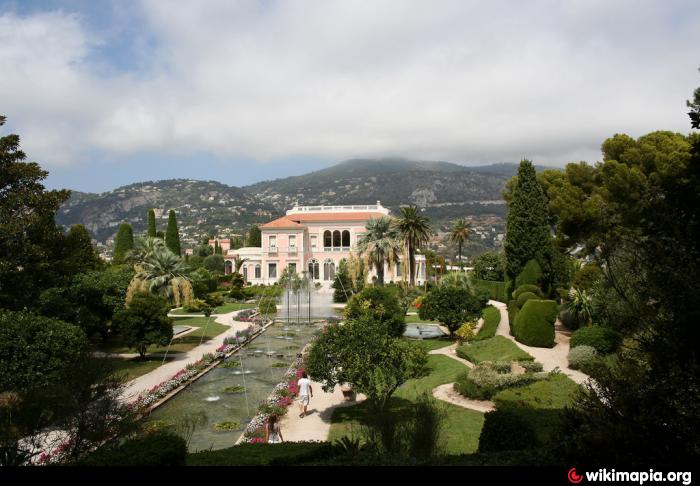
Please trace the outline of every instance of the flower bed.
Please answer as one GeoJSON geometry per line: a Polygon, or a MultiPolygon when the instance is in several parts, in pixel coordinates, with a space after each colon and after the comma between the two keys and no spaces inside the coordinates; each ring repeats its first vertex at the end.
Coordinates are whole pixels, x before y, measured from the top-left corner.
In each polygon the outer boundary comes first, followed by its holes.
{"type": "Polygon", "coordinates": [[[165,397],[174,390],[187,383],[215,362],[222,360],[229,354],[249,340],[257,330],[255,326],[250,326],[246,329],[241,331],[237,331],[234,336],[228,337],[224,339],[224,344],[217,348],[215,353],[207,353],[199,360],[193,363],[188,364],[169,379],[162,382],[138,396],[134,403],[134,407],[138,410],[145,412],[147,408],[152,406],[165,397]]]}
{"type": "Polygon", "coordinates": [[[270,416],[274,414],[280,416],[285,414],[289,406],[293,403],[293,399],[299,392],[297,381],[301,378],[303,371],[303,357],[298,357],[290,367],[286,374],[283,381],[277,384],[266,401],[261,404],[259,408],[258,413],[250,422],[244,431],[242,443],[255,443],[264,442],[261,436],[265,426],[268,421],[270,416]]]}

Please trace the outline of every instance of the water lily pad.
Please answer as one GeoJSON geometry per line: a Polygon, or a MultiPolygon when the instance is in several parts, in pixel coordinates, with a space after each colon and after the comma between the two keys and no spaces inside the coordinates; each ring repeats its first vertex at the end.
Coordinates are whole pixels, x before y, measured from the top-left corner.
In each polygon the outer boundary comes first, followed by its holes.
{"type": "Polygon", "coordinates": [[[240,361],[226,361],[219,365],[222,368],[236,368],[241,366],[241,365],[240,361]]]}
{"type": "Polygon", "coordinates": [[[242,393],[247,389],[243,386],[230,386],[223,389],[222,388],[222,393],[227,393],[231,394],[236,393],[242,393]]]}
{"type": "Polygon", "coordinates": [[[214,431],[232,431],[240,429],[240,425],[238,422],[232,421],[224,421],[222,422],[216,423],[213,427],[214,431]]]}

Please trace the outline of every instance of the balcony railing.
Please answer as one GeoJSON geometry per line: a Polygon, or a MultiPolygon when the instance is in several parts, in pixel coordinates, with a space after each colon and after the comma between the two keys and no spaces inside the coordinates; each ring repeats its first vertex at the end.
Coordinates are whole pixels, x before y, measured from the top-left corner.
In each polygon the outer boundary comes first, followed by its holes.
{"type": "Polygon", "coordinates": [[[278,246],[268,246],[263,248],[263,252],[268,253],[273,253],[275,254],[280,253],[291,254],[295,254],[299,252],[299,247],[295,246],[284,246],[286,247],[278,246]]]}

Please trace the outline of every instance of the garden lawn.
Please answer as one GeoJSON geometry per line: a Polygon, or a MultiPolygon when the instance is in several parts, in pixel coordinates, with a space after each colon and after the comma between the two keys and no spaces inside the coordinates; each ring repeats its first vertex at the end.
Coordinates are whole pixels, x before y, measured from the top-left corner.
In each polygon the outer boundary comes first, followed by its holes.
{"type": "Polygon", "coordinates": [[[515,343],[503,336],[495,336],[495,337],[480,341],[475,341],[470,344],[466,344],[457,348],[457,355],[476,364],[487,361],[493,362],[496,361],[533,361],[533,357],[518,347],[515,343]]]}
{"type": "Polygon", "coordinates": [[[495,336],[500,320],[500,311],[496,308],[492,306],[488,306],[483,311],[482,315],[484,320],[483,324],[475,338],[477,340],[483,340],[491,338],[495,336]]]}
{"type": "MultiPolygon", "coordinates": [[[[201,340],[202,344],[224,332],[231,328],[215,322],[215,317],[210,317],[207,325],[207,317],[189,317],[174,319],[174,325],[181,325],[201,328],[190,331],[188,334],[174,338],[168,352],[169,353],[187,352],[199,345],[201,340]]],[[[118,354],[129,353],[133,353],[136,351],[128,347],[118,339],[114,339],[97,347],[99,351],[118,354]]],[[[150,345],[146,353],[166,353],[168,346],[160,346],[150,345]]]]}
{"type": "MultiPolygon", "coordinates": [[[[257,306],[254,304],[249,304],[243,303],[230,302],[217,307],[213,313],[219,314],[223,314],[239,310],[253,308],[257,306]]],[[[178,315],[201,314],[201,312],[194,312],[190,313],[186,312],[183,308],[178,308],[170,311],[170,314],[174,315],[178,315]]]]}
{"type": "MultiPolygon", "coordinates": [[[[163,359],[159,357],[155,357],[151,358],[147,357],[144,361],[138,358],[132,358],[128,359],[120,358],[101,358],[110,362],[114,369],[115,373],[124,376],[125,380],[128,381],[150,372],[157,368],[163,364],[163,359]]],[[[171,357],[166,360],[170,361],[171,357]]]]}
{"type": "Polygon", "coordinates": [[[442,348],[454,344],[455,340],[445,337],[443,338],[435,338],[420,340],[409,338],[403,338],[412,341],[417,341],[429,352],[433,350],[442,348]]]}
{"type": "MultiPolygon", "coordinates": [[[[483,423],[483,414],[457,406],[439,402],[444,408],[446,414],[443,424],[442,444],[444,453],[453,454],[471,453],[477,450],[479,437],[483,423]]],[[[432,389],[441,384],[454,382],[459,374],[464,372],[467,368],[462,364],[446,356],[438,355],[429,355],[428,360],[429,374],[422,378],[410,380],[400,387],[394,394],[390,402],[390,408],[401,414],[401,409],[414,400],[423,393],[432,393],[432,389]]],[[[330,441],[337,440],[346,435],[357,435],[366,409],[366,402],[354,406],[335,409],[331,418],[332,423],[328,439],[330,441]]]]}

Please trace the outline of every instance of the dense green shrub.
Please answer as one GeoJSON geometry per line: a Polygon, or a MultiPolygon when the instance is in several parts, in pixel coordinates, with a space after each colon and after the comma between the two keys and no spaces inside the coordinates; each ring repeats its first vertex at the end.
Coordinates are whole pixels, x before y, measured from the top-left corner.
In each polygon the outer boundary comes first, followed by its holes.
{"type": "Polygon", "coordinates": [[[192,299],[188,304],[183,305],[183,310],[187,312],[204,312],[207,310],[212,310],[211,306],[203,300],[199,299],[192,299]]]}
{"type": "Polygon", "coordinates": [[[507,450],[522,450],[533,448],[537,445],[537,441],[535,433],[529,422],[521,415],[516,412],[509,410],[496,410],[491,412],[486,413],[484,417],[484,423],[479,440],[479,452],[493,452],[507,450]]]}
{"type": "Polygon", "coordinates": [[[517,314],[513,330],[515,338],[520,342],[527,345],[538,347],[553,347],[555,335],[554,326],[558,311],[556,303],[550,300],[541,300],[531,299],[526,302],[521,310],[517,314]]]}
{"type": "Polygon", "coordinates": [[[495,300],[501,302],[505,302],[508,300],[506,290],[506,282],[502,281],[492,281],[477,279],[472,279],[472,282],[475,288],[483,290],[489,293],[490,299],[495,300]]]}
{"type": "Polygon", "coordinates": [[[539,285],[543,275],[541,267],[537,260],[531,259],[533,260],[529,260],[521,272],[516,278],[515,283],[516,288],[521,286],[527,284],[539,285]]]}
{"type": "Polygon", "coordinates": [[[527,292],[530,292],[535,294],[541,298],[543,295],[540,289],[537,285],[531,284],[525,284],[516,288],[512,295],[513,299],[517,300],[520,295],[527,292]]]}
{"type": "Polygon", "coordinates": [[[207,304],[213,307],[217,307],[223,305],[224,303],[224,299],[222,295],[218,293],[210,293],[205,296],[205,300],[207,304]]]}
{"type": "Polygon", "coordinates": [[[595,325],[580,328],[572,334],[569,347],[573,348],[584,345],[590,346],[596,349],[600,354],[607,354],[616,350],[621,343],[622,337],[619,333],[612,329],[595,325]]]}
{"type": "Polygon", "coordinates": [[[441,285],[426,294],[419,309],[419,316],[423,319],[437,320],[445,324],[452,334],[456,331],[462,323],[472,320],[480,315],[488,300],[488,296],[483,290],[477,289],[473,292],[469,288],[447,285],[441,285]]]}
{"type": "Polygon", "coordinates": [[[572,287],[582,290],[590,290],[597,281],[603,276],[603,272],[597,264],[587,264],[577,271],[572,280],[572,287]]]}
{"type": "Polygon", "coordinates": [[[523,292],[517,297],[516,301],[518,308],[522,308],[527,301],[533,299],[538,299],[538,297],[535,293],[531,292],[523,292]]]}
{"type": "Polygon", "coordinates": [[[580,370],[585,368],[595,360],[598,354],[597,350],[593,347],[588,345],[581,345],[570,349],[567,357],[570,368],[580,370]]]}
{"type": "Polygon", "coordinates": [[[480,400],[489,400],[498,392],[507,388],[524,386],[535,382],[549,378],[551,374],[543,372],[516,374],[510,372],[510,366],[502,367],[504,366],[495,367],[487,364],[474,367],[467,372],[460,375],[457,379],[454,386],[455,391],[468,398],[480,400]]]}
{"type": "Polygon", "coordinates": [[[159,431],[140,437],[130,439],[115,447],[106,447],[99,449],[81,461],[79,465],[98,466],[181,466],[185,465],[187,454],[186,440],[168,431],[159,431]]]}
{"type": "Polygon", "coordinates": [[[344,315],[347,320],[356,320],[368,314],[376,321],[378,325],[383,325],[392,336],[402,336],[406,328],[405,321],[405,312],[399,300],[399,294],[397,288],[378,286],[368,286],[358,293],[352,296],[348,302],[344,311],[344,315]]]}

